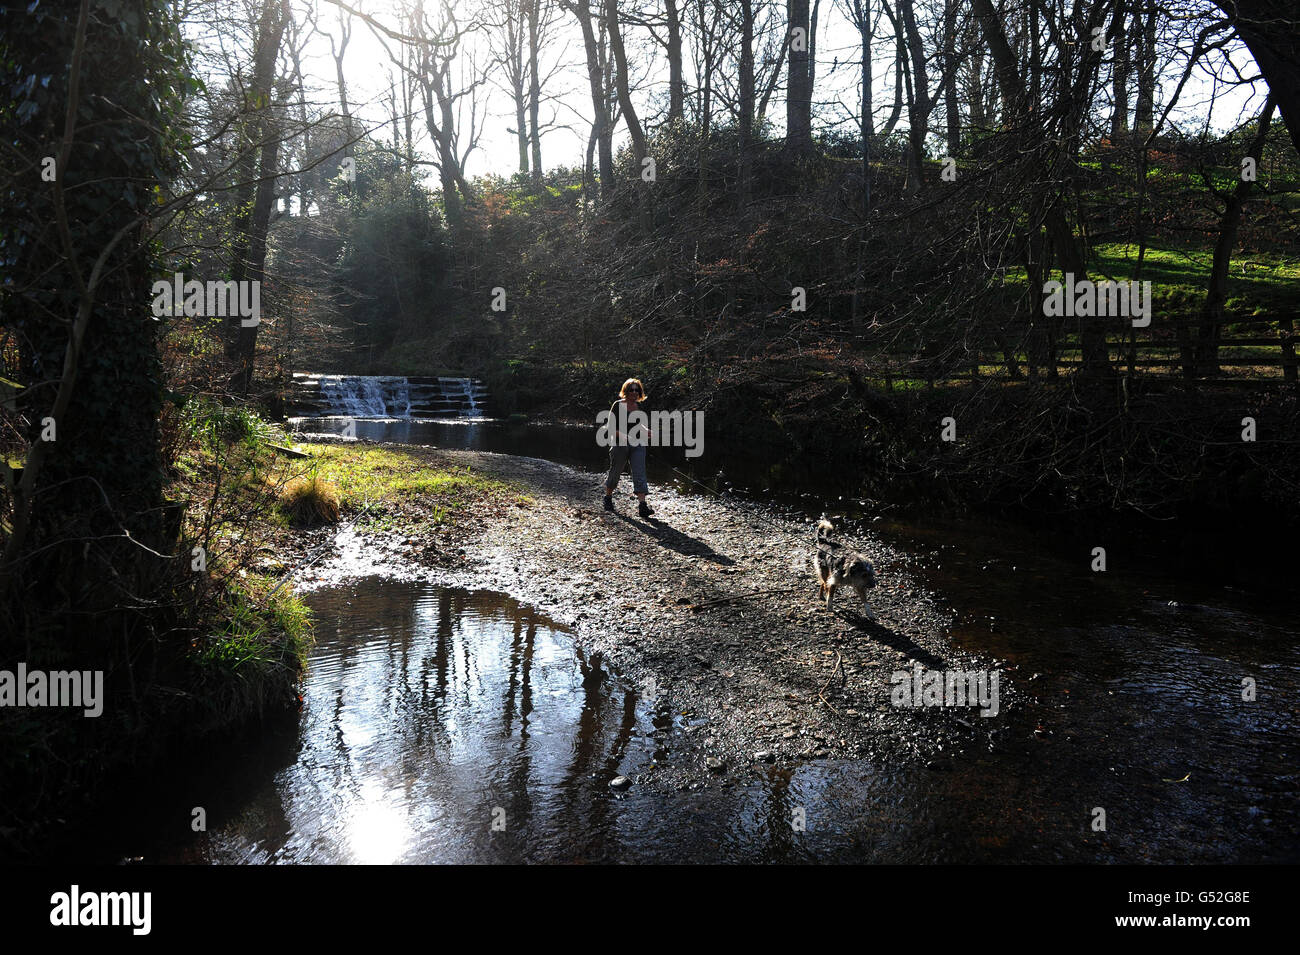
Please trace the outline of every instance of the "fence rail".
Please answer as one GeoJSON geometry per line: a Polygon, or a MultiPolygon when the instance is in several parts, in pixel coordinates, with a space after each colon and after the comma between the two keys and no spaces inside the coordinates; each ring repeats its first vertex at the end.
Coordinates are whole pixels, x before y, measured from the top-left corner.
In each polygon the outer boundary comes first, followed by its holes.
{"type": "MultiPolygon", "coordinates": [[[[1108,328],[1104,337],[1109,366],[1118,373],[1157,380],[1254,384],[1265,383],[1296,383],[1300,366],[1292,320],[1272,318],[1231,319],[1208,337],[1201,337],[1201,321],[1196,318],[1180,318],[1142,328],[1108,328]],[[1258,326],[1276,329],[1271,335],[1243,326],[1258,326]]],[[[1052,339],[1052,328],[1005,327],[991,337],[965,338],[960,349],[951,348],[939,355],[897,354],[885,358],[878,376],[891,388],[899,381],[924,381],[932,388],[938,381],[1009,380],[1082,374],[1086,366],[1082,356],[1085,346],[1075,329],[1057,328],[1058,338],[1052,339]]]]}

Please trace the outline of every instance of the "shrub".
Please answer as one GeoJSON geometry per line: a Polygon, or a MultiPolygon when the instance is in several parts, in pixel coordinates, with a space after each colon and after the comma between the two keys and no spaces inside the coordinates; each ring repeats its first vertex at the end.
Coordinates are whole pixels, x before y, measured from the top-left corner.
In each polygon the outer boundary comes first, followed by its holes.
{"type": "Polygon", "coordinates": [[[340,496],[337,486],[326,480],[314,476],[296,478],[286,483],[279,493],[280,505],[294,526],[309,527],[319,523],[337,523],[340,515],[340,496]]]}

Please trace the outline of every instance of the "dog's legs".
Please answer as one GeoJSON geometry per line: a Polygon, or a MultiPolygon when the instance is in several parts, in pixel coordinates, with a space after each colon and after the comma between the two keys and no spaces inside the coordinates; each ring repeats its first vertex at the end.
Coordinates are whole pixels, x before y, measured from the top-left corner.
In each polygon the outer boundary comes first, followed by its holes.
{"type": "Polygon", "coordinates": [[[834,585],[828,584],[826,588],[826,608],[828,611],[832,610],[833,601],[833,597],[835,589],[834,585]]]}
{"type": "Polygon", "coordinates": [[[878,619],[864,595],[863,602],[864,614],[873,622],[878,622],[878,619]]]}

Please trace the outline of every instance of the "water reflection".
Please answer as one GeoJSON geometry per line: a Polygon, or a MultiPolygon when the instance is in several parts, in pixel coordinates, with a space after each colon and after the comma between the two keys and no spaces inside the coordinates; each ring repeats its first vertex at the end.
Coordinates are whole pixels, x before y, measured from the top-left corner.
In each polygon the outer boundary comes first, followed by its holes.
{"type": "Polygon", "coordinates": [[[317,614],[317,633],[294,758],[216,826],[209,843],[208,861],[360,862],[364,863],[507,860],[575,855],[575,833],[582,833],[586,851],[617,855],[616,801],[606,786],[613,775],[633,773],[650,761],[654,727],[637,704],[636,695],[607,671],[599,657],[576,652],[561,627],[507,596],[377,579],[315,592],[307,598],[317,614]]]}

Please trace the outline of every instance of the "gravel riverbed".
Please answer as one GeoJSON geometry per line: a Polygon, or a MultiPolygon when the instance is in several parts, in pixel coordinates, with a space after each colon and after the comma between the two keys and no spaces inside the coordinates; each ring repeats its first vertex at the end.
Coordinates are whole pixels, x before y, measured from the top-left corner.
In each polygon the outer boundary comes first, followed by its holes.
{"type": "MultiPolygon", "coordinates": [[[[735,499],[651,487],[652,518],[640,519],[626,481],[616,496],[617,513],[602,511],[601,477],[531,457],[405,446],[401,449],[441,465],[469,467],[520,486],[530,503],[466,508],[453,525],[423,533],[369,532],[363,525],[313,534],[312,546],[335,535],[326,555],[298,578],[308,588],[370,573],[421,577],[443,584],[500,591],[533,605],[571,630],[582,652],[598,657],[633,687],[675,739],[671,756],[638,775],[633,784],[684,789],[731,784],[748,774],[815,759],[917,760],[936,772],[958,770],[964,754],[997,747],[1006,719],[982,720],[978,708],[898,707],[891,703],[891,676],[918,663],[928,670],[1001,670],[1000,710],[1017,705],[1014,667],[955,649],[946,637],[955,615],[909,571],[910,555],[869,536],[849,541],[875,564],[878,585],[869,598],[878,621],[867,619],[851,589],[838,591],[833,612],[822,607],[811,563],[813,527],[735,499]]],[[[402,506],[418,514],[416,499],[402,506]]]]}

